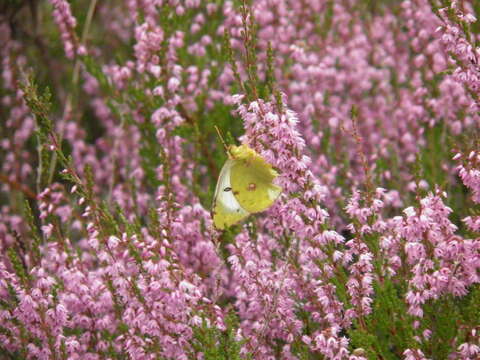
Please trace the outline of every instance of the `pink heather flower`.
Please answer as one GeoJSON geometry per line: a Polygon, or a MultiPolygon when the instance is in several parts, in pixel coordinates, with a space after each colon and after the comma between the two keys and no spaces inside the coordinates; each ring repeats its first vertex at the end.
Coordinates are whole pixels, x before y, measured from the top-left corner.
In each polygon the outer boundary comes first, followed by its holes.
{"type": "Polygon", "coordinates": [[[476,344],[462,343],[458,348],[459,353],[463,358],[468,359],[472,359],[477,358],[480,353],[480,346],[476,344]]]}
{"type": "Polygon", "coordinates": [[[421,350],[417,349],[408,349],[403,352],[404,358],[404,360],[428,360],[425,356],[421,350]]]}
{"type": "Polygon", "coordinates": [[[471,230],[476,232],[480,232],[480,216],[468,216],[463,219],[463,221],[471,230]]]}
{"type": "Polygon", "coordinates": [[[235,246],[230,247],[233,254],[228,258],[232,266],[235,286],[234,290],[238,295],[238,300],[235,302],[242,319],[242,334],[247,342],[244,350],[254,354],[259,358],[272,355],[271,351],[265,342],[271,338],[283,339],[288,344],[300,335],[301,322],[295,316],[295,301],[289,294],[293,291],[294,281],[288,277],[288,265],[286,264],[275,271],[271,271],[271,260],[267,250],[269,245],[274,245],[268,237],[258,239],[257,249],[262,251],[263,256],[259,257],[245,232],[237,236],[235,246]]]}
{"type": "MultiPolygon", "coordinates": [[[[453,160],[458,161],[462,160],[462,164],[457,166],[458,174],[464,184],[472,193],[472,199],[474,203],[480,203],[480,152],[473,150],[466,157],[464,154],[458,153],[454,156],[453,160]]],[[[474,215],[465,217],[463,221],[471,230],[476,232],[480,231],[480,216],[474,215]]]]}
{"type": "Polygon", "coordinates": [[[45,237],[48,238],[51,236],[53,229],[53,224],[49,224],[41,227],[42,231],[43,232],[45,237]]]}
{"type": "Polygon", "coordinates": [[[63,42],[65,53],[68,59],[72,59],[78,51],[79,55],[84,55],[86,51],[83,46],[79,47],[78,40],[75,32],[76,22],[76,18],[72,15],[70,5],[67,0],[50,0],[50,2],[53,6],[53,16],[56,23],[59,28],[61,34],[61,38],[63,42]]]}
{"type": "MultiPolygon", "coordinates": [[[[240,355],[257,359],[297,359],[299,344],[312,356],[340,360],[365,360],[365,350],[355,348],[348,335],[383,302],[373,291],[386,281],[407,286],[399,295],[407,304],[414,331],[407,344],[420,343],[424,351],[437,336],[434,325],[423,321],[431,303],[467,295],[480,280],[480,242],[458,231],[444,194],[433,184],[412,181],[410,166],[438,127],[452,135],[467,134],[478,125],[479,52],[469,25],[476,21],[471,2],[452,2],[436,16],[428,0],[402,1],[393,11],[385,6],[364,16],[352,2],[255,0],[251,2],[256,27],[256,74],[262,83],[267,77],[267,47],[272,46],[275,87],[284,93],[281,104],[268,98],[245,102],[245,95],[231,95],[239,89],[232,67],[213,55],[220,52],[224,29],[229,31],[240,78],[247,79],[242,13],[234,1],[212,2],[197,0],[129,0],[96,7],[88,39],[101,33],[105,40],[89,50],[114,92],[105,91],[103,83],[80,65],[81,99],[66,107],[64,97],[78,92],[65,91],[62,59],[57,70],[42,66],[54,91],[54,105],[49,115],[83,182],[87,164],[93,169],[93,194],[84,195],[84,188],[54,181],[45,188],[36,171],[38,164],[35,132],[36,122],[18,86],[22,69],[32,66],[31,45],[0,16],[1,127],[0,152],[1,195],[0,222],[0,343],[3,351],[37,359],[92,359],[121,356],[136,359],[186,359],[207,357],[206,350],[198,347],[198,328],[208,327],[215,335],[226,329],[223,313],[233,311],[239,319],[234,338],[241,343],[240,355]],[[221,236],[213,230],[202,175],[214,176],[216,164],[206,166],[213,145],[206,143],[207,152],[197,154],[198,134],[184,136],[194,125],[205,131],[226,106],[233,106],[246,131],[241,140],[256,150],[279,171],[278,183],[284,191],[271,208],[221,236]],[[367,180],[352,134],[351,107],[358,109],[358,132],[366,162],[376,176],[374,186],[398,186],[393,190],[373,188],[368,195],[358,191],[367,180]],[[24,185],[35,214],[33,230],[22,215],[23,203],[18,187],[24,185]],[[412,204],[409,198],[421,190],[432,191],[412,204]],[[39,230],[41,237],[39,248],[32,238],[39,230]],[[95,120],[94,132],[82,125],[95,120]],[[11,264],[12,249],[20,263],[11,264]]],[[[76,34],[76,23],[67,0],[50,0],[67,59],[88,53],[76,34]]],[[[478,150],[455,156],[459,177],[472,194],[473,203],[480,203],[479,158],[478,150]]],[[[474,359],[480,355],[477,330],[457,319],[461,327],[451,345],[450,358],[474,359]]],[[[405,359],[426,359],[424,352],[414,348],[399,349],[405,359]]],[[[480,216],[472,215],[462,219],[470,231],[480,232],[480,216]]],[[[453,177],[455,172],[447,158],[438,168],[453,177]]]]}
{"type": "MultiPolygon", "coordinates": [[[[340,221],[335,218],[338,211],[334,196],[340,191],[334,181],[335,174],[342,171],[342,164],[331,165],[331,159],[324,155],[326,142],[330,149],[346,149],[343,156],[350,158],[348,178],[355,185],[363,172],[357,161],[352,161],[357,154],[351,137],[345,136],[344,129],[349,130],[351,121],[350,112],[353,103],[362,115],[358,131],[364,140],[364,150],[369,161],[374,162],[379,158],[388,159],[393,152],[408,162],[414,162],[417,150],[425,144],[423,123],[431,126],[440,118],[444,119],[447,126],[458,129],[472,125],[471,118],[478,120],[478,115],[470,106],[473,102],[472,98],[463,87],[446,75],[439,80],[440,94],[432,95],[428,80],[448,67],[448,57],[435,31],[442,24],[427,1],[403,1],[398,15],[386,14],[371,21],[359,21],[358,26],[348,25],[355,16],[348,5],[334,3],[330,34],[341,34],[342,42],[335,36],[321,37],[311,24],[314,14],[325,12],[326,3],[312,2],[290,3],[262,1],[253,2],[253,10],[259,26],[258,37],[259,58],[264,58],[269,42],[275,50],[275,76],[289,100],[289,107],[297,113],[299,122],[297,129],[303,136],[310,152],[316,154],[310,167],[330,189],[323,204],[330,210],[332,221],[340,221]],[[416,91],[396,91],[388,80],[391,69],[395,69],[394,76],[401,82],[409,83],[416,91]],[[418,54],[425,57],[428,65],[417,71],[412,70],[410,58],[418,54]],[[291,71],[281,71],[286,58],[292,61],[291,71]],[[406,31],[395,31],[400,22],[406,31]],[[466,114],[465,119],[458,119],[459,111],[466,114]],[[322,43],[324,51],[318,51],[317,43],[322,43]],[[360,95],[369,88],[369,96],[360,95]],[[394,91],[394,97],[387,96],[394,91]],[[432,108],[436,115],[431,115],[432,108]]],[[[224,7],[226,23],[232,35],[232,46],[242,46],[241,39],[242,20],[240,15],[227,3],[224,7]]],[[[404,187],[408,182],[408,171],[403,172],[399,176],[404,187]]],[[[258,68],[262,77],[262,63],[258,68]]]]}
{"type": "MultiPolygon", "coordinates": [[[[2,108],[2,132],[3,136],[0,142],[0,152],[2,159],[0,162],[0,171],[12,183],[18,183],[23,184],[27,183],[33,174],[34,166],[32,166],[35,156],[28,149],[27,145],[35,129],[35,122],[31,113],[23,100],[23,91],[19,88],[18,75],[21,69],[27,66],[27,58],[25,54],[24,47],[20,41],[13,39],[10,25],[6,18],[0,16],[0,81],[2,85],[2,94],[0,98],[0,108],[2,108]]],[[[0,190],[7,192],[12,188],[3,181],[0,185],[0,190]]]]}
{"type": "MultiPolygon", "coordinates": [[[[135,37],[137,42],[134,47],[137,60],[137,70],[141,73],[145,71],[151,71],[153,65],[159,65],[159,57],[155,54],[160,51],[162,43],[164,39],[164,31],[159,27],[145,23],[135,28],[135,37]]],[[[156,74],[154,70],[154,75],[159,76],[160,74],[156,74]]]]}
{"type": "Polygon", "coordinates": [[[407,261],[411,268],[412,276],[409,282],[409,290],[406,295],[406,299],[409,306],[409,313],[418,317],[423,317],[423,304],[432,299],[437,299],[446,294],[452,294],[457,297],[466,295],[468,286],[479,281],[477,273],[479,264],[479,246],[478,241],[465,239],[455,235],[456,227],[447,219],[452,210],[444,205],[442,199],[447,195],[437,190],[435,194],[431,194],[421,200],[419,209],[410,208],[405,210],[405,218],[401,221],[395,221],[393,230],[405,240],[404,250],[407,256],[407,261]]]}
{"type": "Polygon", "coordinates": [[[110,236],[108,239],[108,244],[109,248],[114,249],[117,247],[121,240],[114,236],[110,236]]]}
{"type": "Polygon", "coordinates": [[[62,185],[58,183],[54,183],[43,191],[38,195],[39,202],[40,218],[45,219],[50,215],[54,215],[58,216],[64,223],[70,218],[72,213],[72,209],[67,200],[66,191],[62,185]]]}
{"type": "MultiPolygon", "coordinates": [[[[237,275],[247,271],[249,276],[240,276],[238,280],[246,293],[250,303],[255,299],[262,304],[256,316],[267,316],[270,320],[269,326],[263,325],[258,328],[250,321],[243,322],[242,327],[248,340],[247,348],[256,352],[265,351],[264,356],[268,353],[266,348],[259,342],[268,337],[279,337],[285,340],[298,338],[298,319],[295,319],[292,298],[285,291],[292,287],[295,291],[297,301],[305,302],[313,320],[322,326],[313,335],[310,348],[323,354],[328,358],[342,358],[348,355],[348,340],[339,335],[340,329],[350,324],[349,318],[342,318],[343,307],[336,297],[335,289],[327,280],[334,275],[331,264],[342,261],[342,252],[335,252],[335,260],[325,253],[325,246],[330,245],[335,246],[343,243],[343,237],[334,231],[323,229],[329,214],[320,206],[325,190],[309,169],[310,158],[303,154],[305,143],[296,129],[297,121],[296,115],[282,104],[284,111],[280,112],[274,103],[259,100],[248,105],[241,104],[242,98],[237,96],[233,99],[238,103],[238,112],[243,119],[246,132],[242,140],[254,148],[280,171],[279,183],[285,192],[270,211],[273,216],[268,216],[260,223],[272,233],[279,234],[284,233],[297,239],[300,251],[298,259],[300,268],[297,274],[285,272],[290,268],[287,261],[284,267],[279,267],[279,274],[269,274],[268,268],[269,256],[273,242],[266,236],[260,243],[264,254],[263,258],[257,258],[244,238],[245,234],[237,236],[236,245],[241,255],[230,259],[240,267],[235,267],[237,275]],[[280,284],[274,299],[261,300],[265,291],[253,291],[252,282],[258,283],[258,274],[279,277],[283,280],[271,280],[265,284],[280,284]],[[286,306],[282,313],[291,313],[289,317],[282,316],[278,321],[288,321],[284,326],[276,327],[276,314],[280,309],[264,307],[273,301],[286,306]],[[302,201],[290,195],[300,192],[302,201]],[[318,266],[318,259],[326,260],[324,266],[318,266]],[[253,275],[257,280],[248,280],[253,275]]],[[[242,297],[237,305],[241,309],[246,306],[242,297]]],[[[262,285],[263,279],[257,286],[262,285]]]]}
{"type": "MultiPolygon", "coordinates": [[[[457,166],[459,176],[466,187],[467,186],[472,192],[472,200],[476,203],[480,203],[480,152],[472,151],[469,155],[465,160],[465,164],[457,166]]],[[[462,157],[458,156],[455,160],[458,160],[462,157]]]]}
{"type": "MultiPolygon", "coordinates": [[[[119,89],[124,89],[129,81],[133,75],[132,67],[134,63],[130,62],[125,66],[120,66],[116,64],[109,66],[104,66],[104,72],[111,78],[114,85],[119,89]]],[[[157,76],[161,75],[158,72],[157,76]]]]}
{"type": "Polygon", "coordinates": [[[472,23],[476,21],[475,16],[469,12],[468,6],[460,8],[456,2],[450,3],[450,9],[444,8],[439,11],[443,22],[442,26],[438,28],[438,32],[443,32],[441,39],[446,51],[450,53],[456,57],[457,66],[453,74],[453,78],[458,82],[464,85],[478,95],[480,88],[480,72],[478,51],[470,42],[461,26],[460,21],[467,23],[472,23]],[[448,15],[448,10],[453,10],[458,21],[453,21],[448,15]]]}
{"type": "MultiPolygon", "coordinates": [[[[145,234],[145,239],[129,238],[124,234],[121,241],[112,235],[105,244],[100,243],[96,249],[96,261],[82,260],[73,255],[68,256],[58,243],[50,243],[44,250],[41,266],[34,269],[31,274],[33,281],[31,289],[27,291],[22,288],[18,278],[6,271],[1,261],[2,277],[14,288],[20,300],[19,305],[12,314],[3,314],[22,322],[25,330],[40,340],[42,347],[31,344],[27,346],[31,356],[47,358],[60,353],[60,339],[64,338],[67,352],[85,357],[91,337],[97,337],[99,331],[106,330],[113,334],[118,332],[117,328],[122,321],[132,330],[114,339],[117,350],[122,350],[136,358],[142,354],[153,359],[156,355],[168,358],[185,358],[194,325],[199,323],[198,317],[205,319],[210,326],[218,326],[224,330],[222,311],[216,306],[207,312],[214,316],[208,320],[202,309],[212,306],[204,300],[204,294],[199,286],[199,278],[192,274],[182,273],[183,269],[165,259],[165,249],[153,253],[150,249],[158,249],[157,240],[145,234]],[[143,248],[147,273],[140,270],[123,246],[129,242],[139,250],[143,248]],[[65,328],[78,328],[83,330],[82,336],[64,337],[65,328]],[[154,338],[161,346],[161,352],[152,352],[148,338],[154,338]],[[133,276],[144,302],[132,290],[130,280],[133,276]],[[63,282],[57,298],[51,296],[53,287],[57,285],[57,281],[63,282]],[[123,309],[121,314],[115,313],[113,303],[119,301],[123,309]],[[161,261],[151,259],[158,253],[164,255],[161,261]],[[109,278],[112,282],[114,293],[106,282],[109,278]]],[[[0,297],[5,298],[7,282],[0,280],[0,297]]],[[[15,321],[5,325],[11,333],[16,333],[15,321]]],[[[91,225],[92,236],[101,236],[91,225]]],[[[97,352],[104,346],[99,342],[97,352]]],[[[67,240],[66,246],[72,246],[67,240]]]]}

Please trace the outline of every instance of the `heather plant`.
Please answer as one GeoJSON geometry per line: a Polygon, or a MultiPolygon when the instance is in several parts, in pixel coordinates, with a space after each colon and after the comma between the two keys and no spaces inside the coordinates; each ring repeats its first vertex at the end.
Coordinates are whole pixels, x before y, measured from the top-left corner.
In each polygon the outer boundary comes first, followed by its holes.
{"type": "Polygon", "coordinates": [[[122,1],[14,0],[0,4],[0,359],[20,359],[478,359],[480,355],[480,215],[479,80],[480,5],[477,1],[421,0],[384,1],[224,0],[134,0],[122,1]],[[211,207],[218,177],[228,155],[221,141],[229,145],[245,144],[276,169],[282,193],[269,209],[220,231],[212,224],[211,207]]]}

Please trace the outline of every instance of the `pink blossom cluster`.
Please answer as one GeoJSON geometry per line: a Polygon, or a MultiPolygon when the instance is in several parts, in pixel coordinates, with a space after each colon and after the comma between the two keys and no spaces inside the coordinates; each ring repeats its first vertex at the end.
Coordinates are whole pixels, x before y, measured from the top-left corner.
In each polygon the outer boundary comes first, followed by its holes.
{"type": "Polygon", "coordinates": [[[410,289],[406,296],[409,307],[409,312],[413,315],[422,317],[423,313],[421,305],[430,299],[435,299],[445,293],[451,294],[455,296],[463,296],[467,294],[469,285],[478,282],[479,250],[477,241],[463,238],[455,235],[457,228],[448,218],[452,210],[444,205],[442,199],[446,194],[438,192],[434,195],[432,194],[421,200],[419,209],[410,208],[404,209],[405,217],[401,226],[400,234],[406,241],[404,247],[408,262],[412,267],[412,277],[409,283],[410,289]]]}
{"type": "MultiPolygon", "coordinates": [[[[280,113],[275,103],[258,100],[247,105],[239,104],[238,112],[244,121],[245,131],[243,141],[253,147],[282,173],[279,183],[284,190],[283,199],[268,212],[274,216],[267,217],[263,224],[267,233],[255,242],[255,252],[251,244],[243,239],[244,234],[240,235],[234,249],[234,256],[229,259],[234,266],[240,289],[246,294],[236,301],[242,315],[245,310],[245,320],[242,324],[242,330],[248,341],[246,350],[266,357],[272,354],[267,344],[269,339],[280,338],[286,342],[281,355],[291,359],[291,343],[299,340],[313,350],[321,353],[328,358],[349,358],[348,339],[341,335],[341,330],[350,324],[349,311],[343,316],[343,305],[338,299],[331,281],[336,263],[341,263],[343,256],[341,251],[328,252],[326,247],[342,245],[344,238],[334,231],[326,229],[328,214],[320,205],[325,190],[308,168],[311,159],[303,154],[305,143],[296,128],[298,121],[294,112],[287,109],[280,113]],[[294,310],[301,302],[319,328],[309,336],[301,334],[301,322],[294,310]],[[285,254],[284,260],[277,259],[276,267],[268,254],[273,248],[281,253],[286,251],[276,240],[280,234],[297,242],[285,254]],[[258,303],[255,317],[250,314],[252,301],[258,303]],[[279,269],[271,275],[265,270],[274,267],[279,269]],[[296,262],[298,269],[294,270],[292,262],[296,262]]],[[[234,97],[235,101],[240,102],[242,97],[234,97]]]]}
{"type": "MultiPolygon", "coordinates": [[[[463,183],[471,192],[471,199],[476,204],[480,203],[480,159],[478,150],[473,150],[466,154],[458,153],[454,156],[454,160],[458,161],[462,160],[462,164],[457,167],[459,177],[460,177],[463,183]]],[[[465,223],[472,231],[479,232],[480,230],[480,216],[476,215],[470,215],[462,219],[465,223]]]]}
{"type": "Polygon", "coordinates": [[[23,182],[33,173],[31,154],[25,149],[25,145],[32,134],[34,130],[34,120],[25,104],[22,100],[23,94],[21,90],[18,86],[18,81],[20,77],[20,69],[25,66],[26,60],[25,56],[21,53],[21,44],[13,39],[10,27],[6,21],[0,17],[0,49],[1,65],[0,69],[2,85],[2,93],[0,98],[1,106],[3,110],[5,128],[6,134],[1,138],[0,145],[1,151],[7,154],[2,160],[0,167],[2,172],[12,182],[23,182]]]}
{"type": "Polygon", "coordinates": [[[15,307],[1,310],[2,327],[5,331],[0,336],[3,349],[7,351],[26,350],[25,356],[29,358],[48,359],[64,356],[74,359],[95,359],[108,353],[113,354],[122,352],[135,359],[154,359],[160,356],[168,358],[187,359],[187,354],[193,349],[188,345],[192,335],[192,327],[208,320],[210,326],[223,327],[220,308],[204,298],[199,287],[198,276],[185,274],[183,269],[165,259],[162,255],[169,252],[167,242],[161,243],[145,233],[140,240],[136,235],[130,238],[125,234],[120,238],[113,236],[101,240],[93,224],[89,224],[88,241],[79,246],[84,252],[82,259],[67,249],[73,245],[67,239],[62,243],[50,243],[43,250],[41,262],[30,271],[28,285],[12,273],[7,264],[1,263],[0,293],[3,299],[14,293],[19,301],[15,307]],[[137,264],[128,252],[127,242],[132,243],[141,253],[142,262],[137,264]],[[100,334],[106,332],[116,336],[101,339],[100,334]],[[163,260],[155,260],[156,254],[160,254],[163,260]]]}
{"type": "Polygon", "coordinates": [[[465,7],[461,8],[457,2],[452,2],[449,7],[442,8],[439,11],[443,24],[439,30],[443,33],[441,39],[445,48],[454,58],[452,61],[456,67],[452,75],[456,81],[463,84],[477,96],[479,91],[480,71],[478,63],[478,48],[475,47],[475,41],[464,29],[477,21],[472,12],[471,6],[467,3],[465,7]]]}
{"type": "MultiPolygon", "coordinates": [[[[265,59],[268,43],[279,56],[275,57],[275,75],[288,98],[289,105],[299,116],[299,128],[308,146],[308,151],[316,154],[310,167],[328,184],[332,196],[338,196],[342,189],[336,188],[335,177],[345,174],[354,186],[362,176],[363,171],[356,160],[356,147],[352,138],[343,134],[351,130],[350,109],[357,106],[360,119],[358,129],[368,161],[373,166],[380,159],[389,163],[392,155],[396,154],[406,160],[403,165],[407,166],[415,160],[415,154],[425,143],[425,128],[435,126],[438,119],[445,119],[444,124],[457,134],[468,128],[478,126],[478,115],[473,105],[475,101],[465,88],[451,75],[442,76],[435,87],[431,87],[432,79],[448,69],[450,57],[443,46],[438,28],[441,24],[427,0],[415,1],[403,1],[396,15],[386,12],[370,21],[363,22],[353,2],[333,2],[328,10],[328,2],[310,2],[256,1],[253,5],[255,17],[259,24],[258,45],[263,51],[257,57],[265,59]],[[329,157],[324,153],[341,147],[352,164],[347,170],[334,160],[335,150],[329,157]],[[329,11],[333,11],[329,32],[324,36],[315,25],[329,11]],[[286,58],[292,63],[287,72],[282,69],[286,58]],[[404,84],[395,91],[395,83],[404,84]],[[401,23],[402,31],[395,30],[401,23]]],[[[232,47],[242,48],[242,21],[239,13],[226,6],[225,11],[232,36],[232,47]]],[[[400,178],[406,190],[411,180],[406,169],[401,169],[400,178]]],[[[392,171],[388,167],[379,173],[386,183],[392,180],[392,171]]],[[[332,213],[337,213],[336,200],[329,196],[325,201],[332,213]]],[[[452,168],[445,162],[443,170],[453,172],[452,168]]],[[[267,71],[260,65],[261,76],[267,71]]]]}
{"type": "Polygon", "coordinates": [[[469,188],[470,191],[472,191],[472,200],[476,203],[480,203],[480,154],[477,150],[473,150],[463,159],[462,158],[462,154],[458,153],[454,158],[455,160],[464,159],[464,164],[458,166],[458,174],[465,186],[469,188]]]}
{"type": "Polygon", "coordinates": [[[79,40],[75,32],[75,28],[77,24],[77,20],[72,14],[70,3],[66,0],[50,0],[53,7],[53,11],[52,13],[60,32],[66,56],[70,59],[74,58],[77,55],[85,55],[86,51],[85,47],[79,43],[79,40]]]}

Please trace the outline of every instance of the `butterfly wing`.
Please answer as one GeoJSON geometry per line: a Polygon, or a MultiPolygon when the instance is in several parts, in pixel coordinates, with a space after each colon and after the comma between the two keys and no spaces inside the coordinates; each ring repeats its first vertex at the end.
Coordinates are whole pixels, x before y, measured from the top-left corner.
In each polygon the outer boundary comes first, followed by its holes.
{"type": "Polygon", "coordinates": [[[228,159],[222,169],[216,186],[212,210],[212,214],[214,225],[217,229],[223,229],[232,225],[240,221],[250,214],[238,202],[233,192],[231,185],[231,171],[235,161],[236,160],[228,159]]]}
{"type": "Polygon", "coordinates": [[[245,210],[250,213],[254,213],[263,211],[269,208],[279,196],[282,190],[279,186],[273,184],[273,181],[279,174],[258,154],[252,149],[244,145],[232,150],[235,157],[232,163],[230,180],[233,193],[239,204],[245,210]]]}

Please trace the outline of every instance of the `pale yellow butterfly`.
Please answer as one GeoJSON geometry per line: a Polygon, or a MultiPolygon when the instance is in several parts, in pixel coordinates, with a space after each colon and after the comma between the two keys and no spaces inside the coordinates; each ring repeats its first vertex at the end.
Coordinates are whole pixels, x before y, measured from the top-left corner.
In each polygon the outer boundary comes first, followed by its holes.
{"type": "Polygon", "coordinates": [[[257,213],[266,210],[271,206],[283,190],[272,182],[279,175],[268,162],[254,150],[247,145],[244,144],[239,146],[229,146],[228,149],[229,158],[225,163],[220,173],[215,192],[212,210],[214,225],[217,229],[224,229],[242,220],[252,213],[257,213]]]}

